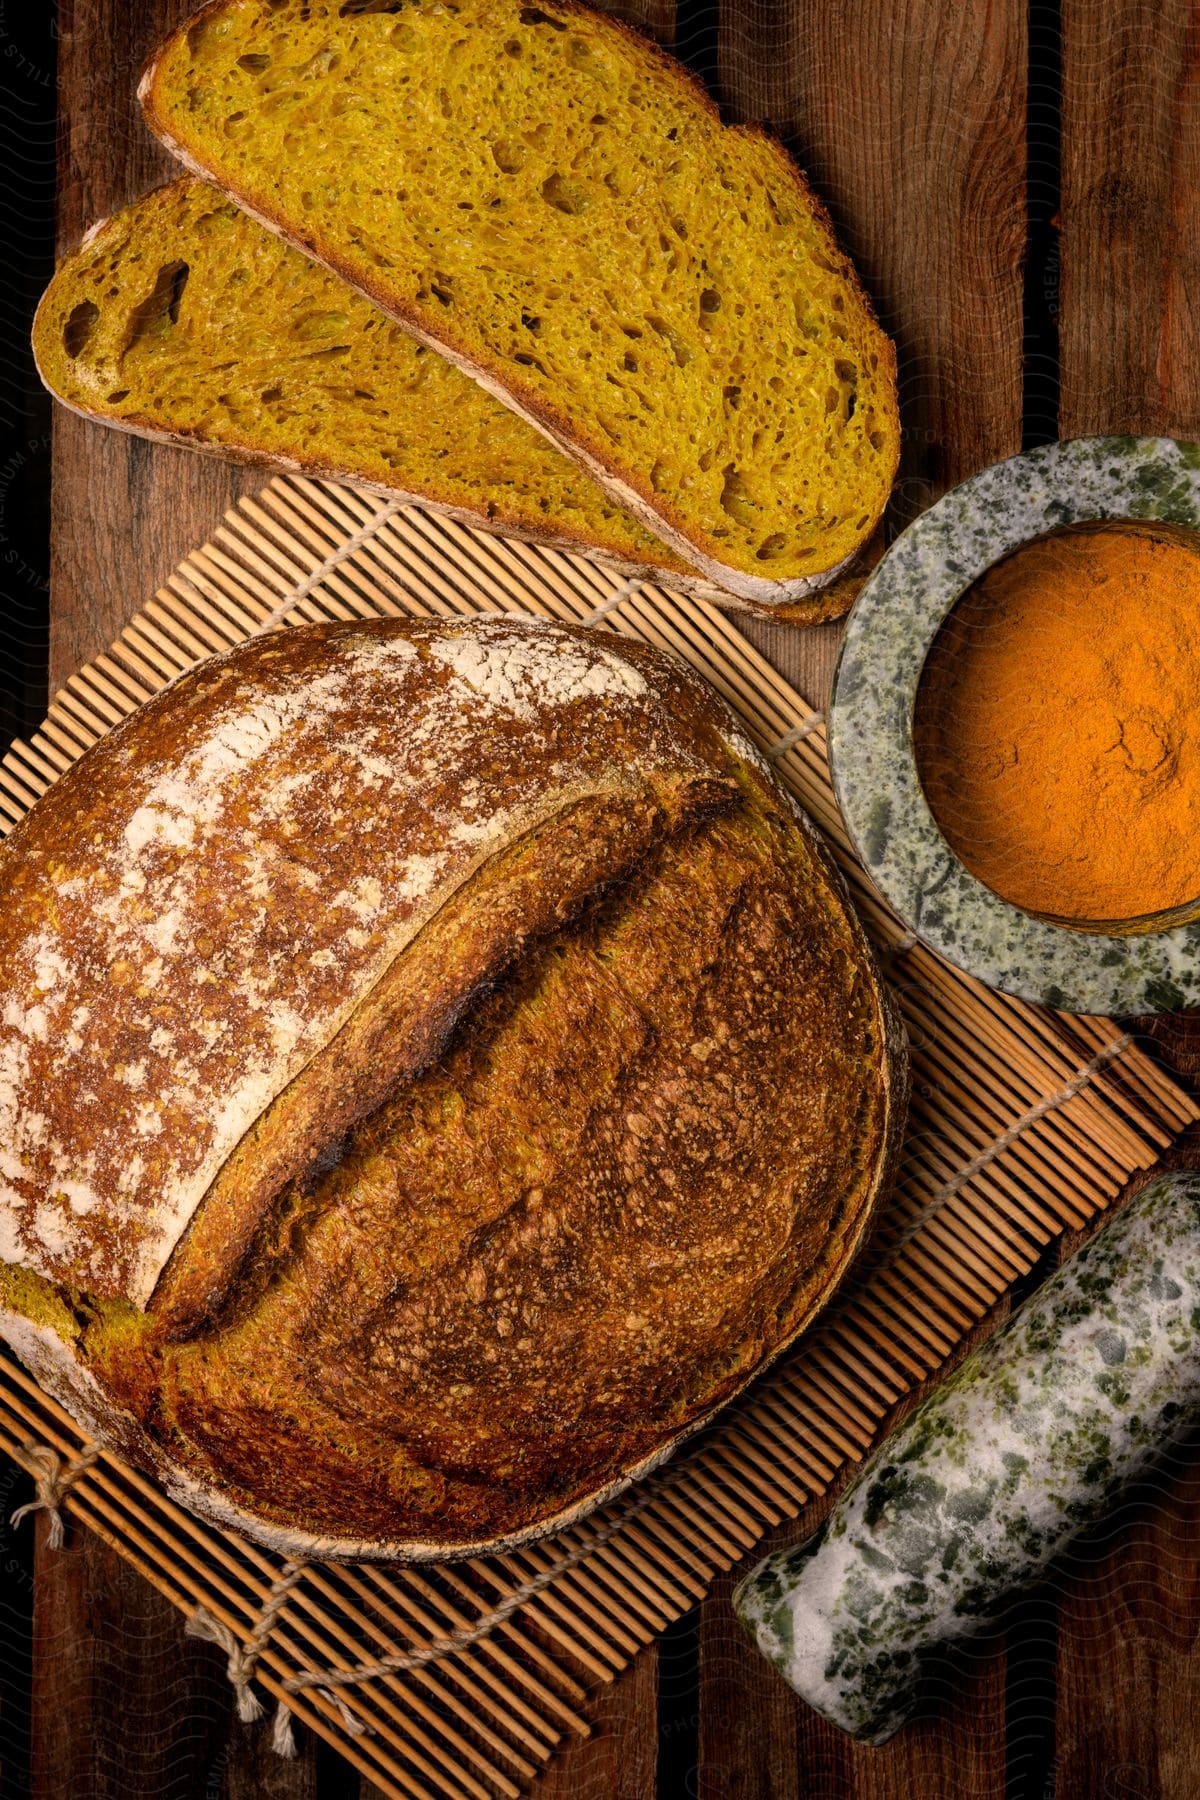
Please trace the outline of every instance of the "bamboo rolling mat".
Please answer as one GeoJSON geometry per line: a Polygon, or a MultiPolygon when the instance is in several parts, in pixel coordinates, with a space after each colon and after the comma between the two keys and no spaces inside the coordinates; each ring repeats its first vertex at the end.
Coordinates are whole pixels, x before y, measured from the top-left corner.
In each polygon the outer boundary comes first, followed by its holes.
{"type": "MultiPolygon", "coordinates": [[[[588,1697],[776,1523],[796,1513],[867,1449],[890,1405],[935,1368],[1058,1231],[1087,1221],[1200,1114],[1190,1098],[1112,1021],[1059,1016],[984,990],[907,937],[870,888],[847,847],[830,790],[821,722],[719,612],[560,553],[483,536],[445,519],[329,483],[284,477],[239,505],[102,656],[67,683],[33,740],[15,745],[0,768],[0,831],[6,831],[83,749],[194,660],[279,624],[409,613],[420,617],[517,610],[649,640],[684,657],[715,684],[831,843],[902,1003],[913,1047],[913,1103],[901,1179],[867,1255],[804,1342],[645,1487],[556,1538],[516,1554],[419,1569],[308,1565],[298,1572],[237,1536],[199,1523],[118,1458],[103,1454],[70,1484],[66,1514],[107,1540],[186,1615],[202,1606],[230,1645],[252,1640],[254,1683],[328,1738],[387,1794],[433,1800],[520,1795],[566,1738],[588,1732],[588,1697]],[[353,1680],[355,1669],[392,1660],[484,1621],[500,1607],[486,1634],[406,1671],[353,1680]],[[541,1588],[505,1614],[504,1603],[538,1582],[541,1588]]],[[[85,1443],[70,1419],[7,1354],[0,1362],[0,1443],[21,1462],[37,1443],[69,1462],[85,1443]]]]}

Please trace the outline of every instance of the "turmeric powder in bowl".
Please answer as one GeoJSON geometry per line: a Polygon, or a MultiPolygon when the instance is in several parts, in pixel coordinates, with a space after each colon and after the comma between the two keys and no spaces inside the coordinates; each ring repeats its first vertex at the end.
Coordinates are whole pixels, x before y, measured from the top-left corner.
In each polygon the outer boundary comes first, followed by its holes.
{"type": "Polygon", "coordinates": [[[1064,924],[1129,923],[1200,902],[1200,555],[1189,535],[1163,526],[1117,523],[1072,527],[1025,545],[985,572],[962,597],[941,627],[922,672],[914,721],[915,750],[922,786],[939,828],[967,869],[1003,900],[1064,924]]]}

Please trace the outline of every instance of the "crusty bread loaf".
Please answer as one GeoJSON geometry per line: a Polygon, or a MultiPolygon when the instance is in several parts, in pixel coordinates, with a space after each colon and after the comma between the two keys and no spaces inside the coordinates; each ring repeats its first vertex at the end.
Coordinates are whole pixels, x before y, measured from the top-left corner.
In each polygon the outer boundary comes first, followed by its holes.
{"type": "Polygon", "coordinates": [[[902,1036],[828,859],[715,698],[691,673],[648,648],[575,629],[496,619],[310,627],[260,638],[196,667],[116,729],[47,793],[0,851],[0,1328],[54,1394],[189,1505],[284,1548],[333,1555],[436,1555],[549,1529],[662,1456],[801,1329],[851,1257],[891,1164],[903,1099],[902,1036]]]}
{"type": "Polygon", "coordinates": [[[731,593],[769,605],[802,600],[830,582],[875,529],[895,474],[899,440],[893,353],[816,200],[778,143],[756,128],[724,128],[710,100],[678,64],[613,20],[565,0],[408,0],[366,5],[324,0],[215,0],[164,42],[140,87],[148,122],[179,157],[309,254],[321,259],[541,428],[685,559],[731,593]]]}
{"type": "MultiPolygon", "coordinates": [[[[61,263],[38,309],[32,341],[41,378],[60,400],[75,410],[132,432],[265,465],[354,480],[379,491],[436,507],[474,525],[597,555],[621,569],[710,594],[714,589],[529,425],[387,317],[356,290],[264,229],[208,184],[187,176],[145,196],[91,229],[80,248],[61,263]]],[[[819,599],[809,610],[824,617],[819,599]]]]}

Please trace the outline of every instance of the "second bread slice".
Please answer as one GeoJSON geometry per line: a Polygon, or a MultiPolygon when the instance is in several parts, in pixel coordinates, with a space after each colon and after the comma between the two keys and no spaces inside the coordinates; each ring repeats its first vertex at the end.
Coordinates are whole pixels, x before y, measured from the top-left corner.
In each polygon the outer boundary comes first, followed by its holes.
{"type": "Polygon", "coordinates": [[[899,442],[893,354],[813,195],[778,144],[756,129],[723,128],[714,107],[680,66],[612,20],[563,0],[343,0],[216,0],[167,40],[146,71],[140,90],[149,122],[174,152],[307,252],[325,262],[548,434],[685,559],[735,595],[770,604],[803,599],[831,581],[875,528],[894,477],[899,442]]]}
{"type": "Polygon", "coordinates": [[[62,262],[38,310],[32,339],[39,371],[53,394],[72,409],[139,435],[168,440],[238,460],[341,478],[432,506],[478,526],[600,557],[623,571],[710,593],[709,586],[528,425],[326,269],[289,248],[207,183],[187,176],[153,192],[91,229],[81,248],[62,262]]]}

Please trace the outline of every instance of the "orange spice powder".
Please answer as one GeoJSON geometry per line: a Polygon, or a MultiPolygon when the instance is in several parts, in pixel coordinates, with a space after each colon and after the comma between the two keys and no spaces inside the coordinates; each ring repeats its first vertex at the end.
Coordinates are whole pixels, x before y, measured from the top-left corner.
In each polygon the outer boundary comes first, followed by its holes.
{"type": "Polygon", "coordinates": [[[944,835],[971,872],[1000,896],[1034,913],[1081,921],[1125,921],[1200,900],[1200,554],[1187,541],[1151,527],[1116,525],[1064,531],[1016,551],[981,577],[958,604],[938,635],[922,676],[914,725],[918,766],[928,802],[944,835]]]}

